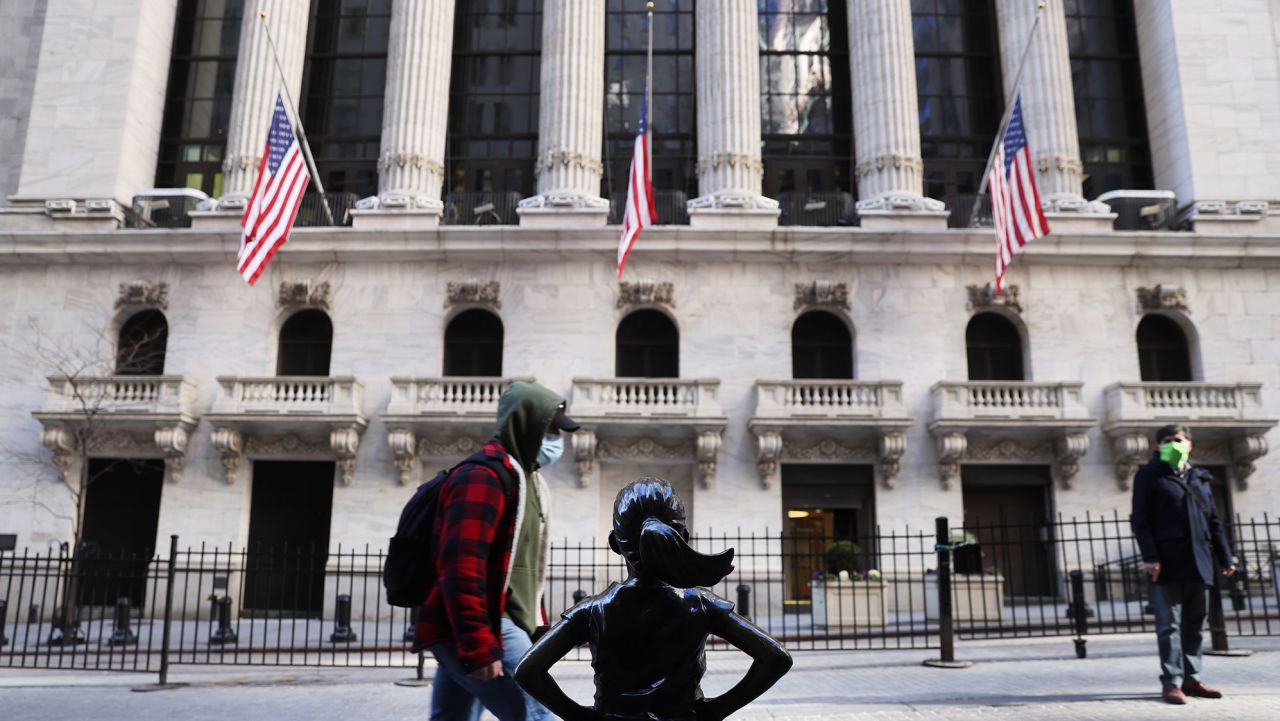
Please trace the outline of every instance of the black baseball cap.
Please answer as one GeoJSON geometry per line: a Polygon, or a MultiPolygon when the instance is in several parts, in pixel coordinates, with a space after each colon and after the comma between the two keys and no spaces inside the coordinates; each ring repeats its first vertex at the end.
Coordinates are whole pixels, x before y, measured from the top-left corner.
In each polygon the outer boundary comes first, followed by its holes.
{"type": "Polygon", "coordinates": [[[564,404],[561,404],[551,422],[552,427],[567,432],[573,432],[579,430],[581,426],[566,414],[564,404]]]}

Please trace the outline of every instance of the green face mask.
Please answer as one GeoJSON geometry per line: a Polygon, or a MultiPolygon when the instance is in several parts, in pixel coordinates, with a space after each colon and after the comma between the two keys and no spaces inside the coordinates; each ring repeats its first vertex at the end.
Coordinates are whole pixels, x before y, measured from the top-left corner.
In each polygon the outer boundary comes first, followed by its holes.
{"type": "Polygon", "coordinates": [[[1163,444],[1159,447],[1160,459],[1181,471],[1186,468],[1191,447],[1190,443],[1183,441],[1172,441],[1163,444]]]}

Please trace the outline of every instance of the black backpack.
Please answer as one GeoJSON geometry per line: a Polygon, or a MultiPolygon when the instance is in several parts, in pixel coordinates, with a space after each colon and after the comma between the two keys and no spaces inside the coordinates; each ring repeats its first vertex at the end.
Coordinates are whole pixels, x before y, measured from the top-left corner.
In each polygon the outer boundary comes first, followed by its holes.
{"type": "Polygon", "coordinates": [[[514,485],[509,478],[511,474],[502,461],[477,452],[450,469],[440,471],[434,478],[420,485],[402,511],[395,536],[390,539],[383,570],[383,580],[388,602],[394,606],[408,608],[421,606],[436,583],[436,559],[438,547],[434,531],[435,519],[438,513],[440,492],[445,482],[453,472],[464,465],[475,464],[483,465],[496,473],[508,495],[514,485]]]}

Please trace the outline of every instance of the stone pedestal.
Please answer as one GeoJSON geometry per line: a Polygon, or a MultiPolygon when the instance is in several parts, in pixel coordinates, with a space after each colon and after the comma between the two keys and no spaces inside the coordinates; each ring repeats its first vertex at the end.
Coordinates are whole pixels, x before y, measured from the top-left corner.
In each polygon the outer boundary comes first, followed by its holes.
{"type": "Polygon", "coordinates": [[[358,231],[369,230],[401,231],[433,230],[439,227],[442,210],[438,208],[419,208],[404,209],[355,209],[351,211],[353,229],[358,231]]]}

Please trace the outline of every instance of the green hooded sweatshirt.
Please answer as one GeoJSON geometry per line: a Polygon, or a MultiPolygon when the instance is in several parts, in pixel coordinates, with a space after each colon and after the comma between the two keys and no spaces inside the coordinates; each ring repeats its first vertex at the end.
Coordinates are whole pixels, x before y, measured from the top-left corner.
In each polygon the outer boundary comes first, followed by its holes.
{"type": "Polygon", "coordinates": [[[563,398],[543,386],[515,381],[499,399],[496,436],[513,460],[521,467],[525,479],[523,497],[522,521],[513,545],[505,615],[527,632],[532,633],[540,624],[541,570],[543,566],[543,535],[548,499],[544,499],[539,488],[541,482],[535,475],[538,451],[556,413],[565,402],[563,398]]]}

